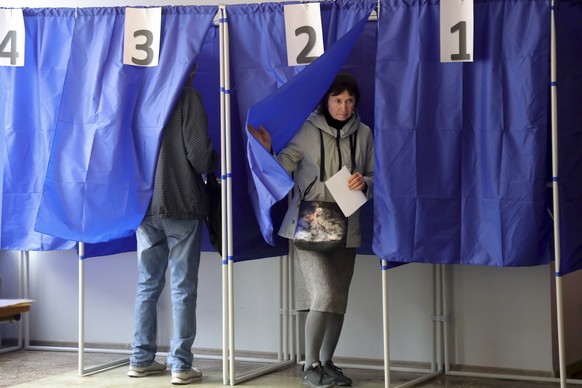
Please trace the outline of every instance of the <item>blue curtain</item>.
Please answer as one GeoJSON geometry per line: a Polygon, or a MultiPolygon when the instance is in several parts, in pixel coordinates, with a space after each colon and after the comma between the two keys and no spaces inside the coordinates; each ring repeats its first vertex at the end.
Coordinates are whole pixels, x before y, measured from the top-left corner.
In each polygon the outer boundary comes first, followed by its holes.
{"type": "Polygon", "coordinates": [[[74,9],[25,9],[23,11],[25,27],[25,58],[23,67],[0,67],[0,131],[2,174],[1,208],[0,249],[11,250],[47,250],[70,249],[74,246],[74,242],[33,231],[34,225],[41,198],[42,189],[49,158],[50,148],[53,140],[70,50],[74,24],[74,9]]]}
{"type": "Polygon", "coordinates": [[[558,178],[560,201],[560,211],[561,265],[558,272],[564,275],[582,268],[582,108],[582,2],[570,0],[561,0],[556,2],[555,12],[557,64],[558,118],[558,159],[559,167],[558,178]]]}
{"type": "Polygon", "coordinates": [[[376,74],[376,111],[375,130],[376,152],[374,252],[382,259],[402,262],[475,264],[501,266],[526,266],[548,263],[550,259],[546,198],[549,68],[549,3],[545,0],[511,1],[475,0],[475,46],[473,63],[440,63],[439,44],[439,2],[422,0],[383,0],[380,9],[376,74]]]}
{"type": "MultiPolygon", "coordinates": [[[[363,91],[359,109],[366,123],[374,126],[376,143],[376,198],[363,220],[374,219],[374,252],[383,259],[401,262],[454,263],[519,266],[547,263],[551,256],[551,223],[547,215],[549,164],[549,4],[546,0],[520,1],[475,0],[475,63],[441,64],[438,51],[439,2],[435,0],[383,0],[379,24],[368,22],[343,68],[355,75],[363,91]]],[[[27,48],[24,68],[0,67],[0,142],[0,163],[2,195],[0,249],[31,250],[70,249],[76,240],[86,242],[86,256],[109,254],[135,249],[134,232],[149,201],[160,132],[189,66],[197,61],[199,72],[193,84],[201,91],[209,114],[210,134],[219,149],[218,75],[218,42],[216,28],[209,29],[217,7],[163,7],[161,62],[159,68],[139,68],[121,65],[123,8],[79,8],[76,21],[73,9],[24,9],[27,48]]],[[[266,243],[252,208],[253,185],[247,165],[245,124],[249,108],[283,86],[305,67],[287,67],[283,33],[283,3],[227,6],[231,43],[233,129],[234,241],[235,260],[276,256],[287,252],[287,241],[274,236],[274,246],[266,243]]],[[[574,0],[556,1],[560,186],[562,275],[582,268],[582,179],[582,139],[580,101],[581,29],[582,5],[574,0]]],[[[341,1],[321,3],[326,50],[362,20],[374,2],[341,1]]],[[[275,231],[285,210],[284,199],[270,209],[275,231]]],[[[371,253],[372,227],[364,223],[362,253],[371,253]]]]}
{"type": "Polygon", "coordinates": [[[95,243],[132,235],[142,219],[150,200],[161,131],[189,70],[196,59],[208,30],[217,11],[217,7],[205,6],[163,7],[159,66],[148,68],[122,65],[124,14],[125,8],[79,8],[74,33],[55,136],[36,222],[35,230],[70,240],[95,243]]]}
{"type": "MultiPolygon", "coordinates": [[[[249,152],[249,160],[254,167],[252,174],[262,174],[263,178],[257,191],[253,180],[247,177],[251,174],[245,159],[245,151],[242,147],[237,150],[238,144],[246,144],[246,125],[248,109],[254,109],[249,115],[249,121],[256,124],[260,122],[268,127],[272,121],[286,117],[272,134],[276,150],[282,148],[306,117],[303,111],[289,114],[290,110],[299,108],[296,98],[293,104],[280,102],[289,98],[286,93],[297,96],[297,87],[287,82],[302,74],[308,67],[288,67],[285,44],[284,17],[283,3],[260,4],[227,7],[229,25],[233,90],[239,121],[233,120],[233,169],[233,208],[238,209],[233,215],[234,225],[248,225],[252,222],[252,228],[235,228],[234,233],[234,260],[268,257],[287,253],[288,245],[286,240],[273,235],[274,227],[270,219],[280,222],[285,209],[285,200],[281,200],[281,192],[273,193],[282,187],[288,191],[290,182],[281,175],[275,175],[278,166],[260,146],[249,152]],[[261,121],[269,116],[269,122],[261,121]],[[254,105],[265,99],[260,106],[254,105]],[[249,207],[249,203],[254,205],[254,209],[249,207]],[[255,111],[261,112],[253,117],[255,111]],[[269,163],[270,168],[262,163],[269,163]]],[[[365,21],[375,5],[375,1],[338,1],[321,3],[325,48],[329,51],[336,42],[358,25],[358,30],[349,43],[353,47],[365,25],[365,21]]],[[[318,61],[324,63],[324,70],[319,69],[311,73],[331,80],[345,61],[350,50],[343,53],[342,62],[331,64],[323,56],[310,66],[315,66],[318,61]]],[[[328,86],[318,84],[318,90],[304,92],[323,94],[328,86]]],[[[313,86],[306,80],[296,80],[301,87],[313,86]]],[[[316,107],[312,104],[307,114],[316,107]]]]}
{"type": "MultiPolygon", "coordinates": [[[[193,87],[197,89],[200,93],[208,116],[208,130],[216,151],[220,154],[220,124],[219,87],[220,83],[219,64],[219,39],[217,26],[211,26],[208,32],[203,45],[199,54],[196,58],[197,69],[193,82],[193,87]]],[[[135,233],[127,237],[100,243],[85,243],[84,258],[110,255],[119,253],[136,251],[137,245],[135,233]]],[[[216,251],[209,241],[207,229],[203,227],[203,234],[202,251],[208,251],[212,252],[216,251]]],[[[221,175],[218,168],[217,176],[221,175]]]]}

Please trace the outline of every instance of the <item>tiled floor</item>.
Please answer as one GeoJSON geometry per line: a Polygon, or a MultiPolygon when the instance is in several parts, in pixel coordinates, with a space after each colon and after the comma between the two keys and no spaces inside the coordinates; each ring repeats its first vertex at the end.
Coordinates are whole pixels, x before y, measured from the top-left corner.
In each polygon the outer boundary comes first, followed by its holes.
{"type": "MultiPolygon", "coordinates": [[[[37,387],[130,387],[134,386],[144,388],[170,386],[170,372],[143,378],[129,378],[126,374],[128,365],[123,365],[88,375],[80,376],[78,354],[74,352],[40,351],[35,350],[23,350],[14,352],[0,354],[0,386],[37,387]]],[[[557,382],[522,381],[501,379],[449,376],[441,375],[424,382],[412,385],[420,387],[493,388],[557,388],[561,385],[557,382]]],[[[236,380],[242,375],[268,364],[241,362],[236,363],[235,381],[237,386],[246,387],[301,387],[299,378],[300,366],[292,365],[270,373],[241,382],[236,380]]],[[[222,362],[218,360],[196,359],[194,364],[205,373],[202,381],[191,384],[201,388],[224,387],[222,372],[222,362]]],[[[354,387],[377,388],[384,387],[384,372],[380,370],[352,369],[344,368],[344,372],[354,380],[354,387]]],[[[85,371],[95,366],[126,359],[126,355],[85,353],[84,358],[85,371]]],[[[391,372],[391,387],[410,386],[405,384],[424,375],[398,372],[391,372]]],[[[162,357],[158,361],[165,361],[162,357]]]]}

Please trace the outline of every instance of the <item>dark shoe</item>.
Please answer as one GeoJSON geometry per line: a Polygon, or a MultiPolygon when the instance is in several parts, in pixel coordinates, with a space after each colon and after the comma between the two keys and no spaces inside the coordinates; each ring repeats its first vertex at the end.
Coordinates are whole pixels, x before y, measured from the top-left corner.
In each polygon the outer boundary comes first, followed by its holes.
{"type": "Polygon", "coordinates": [[[310,366],[303,370],[302,377],[302,384],[310,386],[310,387],[325,388],[331,387],[335,385],[333,379],[325,373],[325,372],[319,361],[316,361],[310,366]]]}
{"type": "Polygon", "coordinates": [[[326,374],[331,377],[337,386],[352,386],[352,380],[348,377],[343,374],[342,369],[335,366],[333,362],[329,359],[324,365],[323,369],[326,374]]]}

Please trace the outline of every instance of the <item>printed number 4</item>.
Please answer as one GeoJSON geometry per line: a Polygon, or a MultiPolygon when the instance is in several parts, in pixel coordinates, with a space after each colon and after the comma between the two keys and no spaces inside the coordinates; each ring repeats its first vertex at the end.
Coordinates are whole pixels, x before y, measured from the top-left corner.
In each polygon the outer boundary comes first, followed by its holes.
{"type": "Polygon", "coordinates": [[[10,58],[10,65],[16,65],[19,54],[17,50],[17,31],[13,30],[9,30],[4,38],[0,44],[0,57],[10,58]],[[8,51],[5,50],[10,42],[10,50],[8,51]]]}
{"type": "Polygon", "coordinates": [[[450,28],[451,33],[459,32],[459,53],[455,54],[451,54],[451,60],[454,61],[470,60],[470,54],[467,53],[467,48],[466,25],[466,21],[462,21],[454,25],[451,29],[450,28]]]}

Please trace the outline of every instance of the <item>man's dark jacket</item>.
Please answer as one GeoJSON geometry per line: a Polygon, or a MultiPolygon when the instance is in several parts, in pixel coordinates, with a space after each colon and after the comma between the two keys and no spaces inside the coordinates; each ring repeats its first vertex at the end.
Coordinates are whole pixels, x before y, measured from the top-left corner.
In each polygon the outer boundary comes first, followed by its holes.
{"type": "Polygon", "coordinates": [[[187,85],[183,90],[177,103],[163,131],[163,135],[156,169],[153,194],[150,204],[144,219],[175,218],[191,218],[195,216],[207,216],[209,211],[209,204],[202,175],[213,171],[217,168],[218,158],[208,134],[208,119],[199,92],[187,85]]]}

